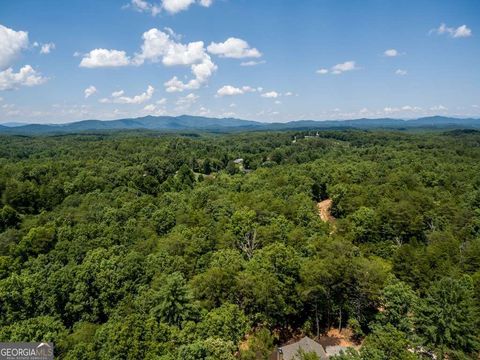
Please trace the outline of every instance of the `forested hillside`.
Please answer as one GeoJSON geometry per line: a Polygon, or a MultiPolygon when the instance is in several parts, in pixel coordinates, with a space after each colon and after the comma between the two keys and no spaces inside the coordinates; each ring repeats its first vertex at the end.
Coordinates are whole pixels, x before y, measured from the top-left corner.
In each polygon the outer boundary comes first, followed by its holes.
{"type": "Polygon", "coordinates": [[[333,327],[350,329],[362,348],[342,357],[346,359],[478,359],[480,300],[480,133],[472,130],[414,134],[405,132],[337,131],[311,132],[271,132],[224,135],[135,132],[34,137],[0,136],[0,341],[53,341],[60,359],[254,360],[267,358],[274,346],[302,333],[314,337],[333,327]],[[317,202],[331,198],[334,223],[323,222],[318,215],[317,202]]]}

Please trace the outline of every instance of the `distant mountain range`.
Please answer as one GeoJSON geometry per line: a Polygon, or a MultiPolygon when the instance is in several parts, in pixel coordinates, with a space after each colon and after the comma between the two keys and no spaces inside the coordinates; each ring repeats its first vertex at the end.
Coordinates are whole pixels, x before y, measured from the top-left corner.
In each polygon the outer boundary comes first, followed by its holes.
{"type": "Polygon", "coordinates": [[[166,131],[172,132],[177,131],[194,131],[223,132],[269,130],[295,130],[318,129],[343,129],[347,128],[358,129],[412,129],[427,128],[436,129],[440,128],[459,129],[480,129],[480,119],[468,118],[454,118],[438,116],[426,117],[410,120],[394,119],[390,118],[370,119],[334,120],[323,121],[305,120],[282,123],[268,123],[230,118],[213,118],[183,115],[178,117],[164,116],[151,116],[104,121],[98,120],[87,120],[63,124],[34,124],[22,125],[18,123],[7,123],[0,126],[0,134],[12,134],[25,135],[69,133],[116,130],[143,130],[166,131]]]}

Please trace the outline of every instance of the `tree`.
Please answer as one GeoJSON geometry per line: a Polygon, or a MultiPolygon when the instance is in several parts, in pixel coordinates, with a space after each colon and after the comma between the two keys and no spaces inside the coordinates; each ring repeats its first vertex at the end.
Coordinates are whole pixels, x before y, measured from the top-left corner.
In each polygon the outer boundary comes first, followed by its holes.
{"type": "Polygon", "coordinates": [[[246,334],[249,328],[249,323],[244,313],[237,305],[225,303],[222,306],[209,312],[199,325],[200,332],[203,336],[208,337],[220,338],[231,342],[236,345],[246,334]]]}
{"type": "Polygon", "coordinates": [[[195,176],[191,169],[187,166],[189,165],[183,164],[178,171],[177,176],[178,182],[185,188],[191,188],[194,186],[195,180],[195,176]]]}
{"type": "Polygon", "coordinates": [[[167,208],[162,208],[152,213],[152,217],[155,223],[155,227],[157,234],[162,235],[166,234],[175,226],[176,222],[175,213],[171,209],[167,208]]]}
{"type": "Polygon", "coordinates": [[[185,280],[182,274],[176,272],[169,275],[164,278],[158,292],[157,298],[158,304],[152,308],[152,314],[160,320],[172,325],[180,326],[183,320],[187,318],[189,314],[190,304],[190,297],[185,280]]]}
{"type": "Polygon", "coordinates": [[[236,358],[234,355],[235,347],[232,342],[226,341],[216,338],[208,338],[208,339],[195,342],[191,344],[180,347],[177,357],[178,360],[235,360],[236,358]]]}
{"type": "Polygon", "coordinates": [[[240,354],[240,358],[243,360],[268,360],[273,348],[274,344],[274,338],[268,329],[264,328],[260,328],[248,337],[247,345],[247,349],[241,349],[240,354]]]}
{"type": "Polygon", "coordinates": [[[334,357],[335,360],[416,360],[420,360],[420,357],[411,351],[412,343],[409,341],[404,333],[396,329],[390,324],[389,324],[384,327],[375,327],[372,333],[365,340],[360,351],[350,349],[343,354],[334,357]]]}
{"type": "Polygon", "coordinates": [[[19,215],[15,209],[8,205],[5,205],[0,211],[0,232],[2,232],[6,229],[10,227],[15,227],[19,224],[21,219],[19,215]]]}
{"type": "Polygon", "coordinates": [[[444,278],[437,282],[433,283],[427,294],[426,298],[421,301],[417,311],[416,326],[418,334],[422,337],[426,345],[438,350],[441,358],[451,350],[461,350],[468,354],[474,353],[480,349],[480,345],[476,334],[478,334],[478,310],[475,306],[474,300],[473,283],[472,278],[465,274],[462,278],[456,279],[448,277],[444,278]]]}
{"type": "Polygon", "coordinates": [[[256,218],[256,214],[254,210],[243,209],[235,212],[232,217],[231,224],[232,231],[236,239],[236,244],[239,249],[246,255],[248,259],[251,259],[253,255],[255,250],[260,246],[259,242],[257,238],[257,227],[258,225],[255,220],[256,218]]]}
{"type": "Polygon", "coordinates": [[[45,226],[34,227],[30,229],[28,233],[24,236],[18,245],[17,250],[20,255],[26,256],[31,254],[34,255],[46,252],[52,247],[55,240],[55,228],[51,225],[45,226]]]}
{"type": "Polygon", "coordinates": [[[407,334],[411,332],[413,328],[413,313],[418,303],[418,298],[411,288],[406,284],[391,277],[388,282],[387,286],[383,289],[382,300],[383,309],[378,315],[378,320],[384,325],[390,324],[399,330],[407,334]]]}

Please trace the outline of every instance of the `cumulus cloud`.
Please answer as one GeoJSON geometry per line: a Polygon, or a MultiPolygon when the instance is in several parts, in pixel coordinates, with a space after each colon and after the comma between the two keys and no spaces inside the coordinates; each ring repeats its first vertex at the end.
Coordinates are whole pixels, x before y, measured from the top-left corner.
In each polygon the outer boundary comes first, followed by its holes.
{"type": "Polygon", "coordinates": [[[244,93],[242,90],[242,89],[234,87],[230,85],[225,85],[217,91],[217,95],[220,96],[229,96],[240,95],[244,93]]]}
{"type": "Polygon", "coordinates": [[[403,76],[407,75],[408,71],[407,73],[407,70],[401,69],[397,69],[395,72],[396,75],[403,76]]]}
{"type": "Polygon", "coordinates": [[[40,50],[40,54],[48,54],[53,50],[56,48],[55,44],[51,42],[50,43],[42,44],[40,50]]]}
{"type": "Polygon", "coordinates": [[[158,106],[151,104],[149,104],[144,107],[143,111],[150,115],[159,116],[166,115],[167,113],[166,109],[163,107],[158,106]]]}
{"type": "Polygon", "coordinates": [[[163,0],[162,3],[164,9],[168,12],[172,14],[174,14],[181,11],[187,10],[191,5],[195,3],[195,0],[163,0]]]}
{"type": "Polygon", "coordinates": [[[193,42],[185,44],[176,41],[169,33],[163,32],[155,28],[153,28],[143,34],[143,44],[141,48],[141,52],[135,55],[133,62],[138,65],[142,64],[146,61],[157,62],[161,62],[166,66],[175,66],[177,65],[190,66],[194,78],[187,82],[183,82],[175,76],[164,84],[167,92],[180,92],[186,90],[194,90],[200,88],[210,77],[216,71],[217,67],[212,61],[210,57],[206,52],[202,41],[193,42]]]}
{"type": "Polygon", "coordinates": [[[217,95],[218,97],[229,96],[240,95],[251,92],[255,92],[258,90],[254,88],[249,86],[244,86],[240,88],[235,87],[230,85],[225,85],[217,91],[217,95]]]}
{"type": "Polygon", "coordinates": [[[92,50],[87,54],[83,58],[79,66],[87,68],[112,67],[117,67],[126,66],[130,64],[130,58],[127,56],[125,51],[103,49],[100,48],[92,50]]]}
{"type": "Polygon", "coordinates": [[[347,62],[337,64],[331,67],[330,69],[322,68],[316,71],[316,73],[321,75],[330,74],[328,73],[337,75],[346,72],[351,71],[359,69],[358,68],[355,61],[351,60],[352,61],[345,61],[347,62]]]}
{"type": "Polygon", "coordinates": [[[124,90],[118,90],[120,91],[116,91],[112,92],[111,96],[114,97],[119,97],[124,95],[124,90]]]}
{"type": "Polygon", "coordinates": [[[94,49],[84,56],[80,64],[81,67],[95,68],[96,67],[112,67],[132,65],[139,66],[148,61],[154,63],[160,62],[166,66],[189,66],[194,78],[188,81],[184,82],[175,76],[171,79],[164,83],[167,92],[180,92],[186,90],[195,90],[200,88],[213,74],[217,70],[217,66],[213,63],[210,56],[206,51],[203,41],[192,42],[184,44],[177,40],[181,38],[170,29],[163,31],[153,28],[142,34],[143,43],[141,47],[141,51],[137,53],[131,58],[123,51],[102,49],[94,49]]]}
{"type": "Polygon", "coordinates": [[[429,109],[432,111],[447,111],[448,109],[448,108],[442,105],[435,105],[437,106],[433,106],[429,109]]]}
{"type": "Polygon", "coordinates": [[[340,74],[344,72],[356,70],[357,69],[355,61],[346,61],[346,62],[338,64],[332,67],[331,72],[332,70],[332,74],[340,74]]]}
{"type": "Polygon", "coordinates": [[[225,42],[221,43],[216,43],[212,42],[207,48],[208,52],[215,55],[228,58],[234,58],[238,59],[243,58],[258,58],[263,55],[255,48],[251,48],[249,44],[244,40],[238,38],[230,37],[225,42]]]}
{"type": "Polygon", "coordinates": [[[161,31],[153,27],[142,35],[143,41],[141,52],[135,55],[133,62],[138,65],[142,64],[146,61],[157,62],[162,62],[165,66],[184,65],[190,65],[201,61],[208,56],[205,52],[203,41],[192,42],[187,44],[183,44],[175,41],[169,33],[161,31]]]}
{"type": "Polygon", "coordinates": [[[213,0],[200,0],[199,3],[201,6],[205,7],[209,7],[213,4],[213,0]]]}
{"type": "Polygon", "coordinates": [[[262,97],[267,98],[277,98],[281,95],[275,91],[271,91],[269,92],[268,92],[261,94],[262,97]]]}
{"type": "Polygon", "coordinates": [[[145,0],[131,0],[129,4],[125,5],[124,8],[131,8],[136,11],[144,13],[148,13],[154,16],[160,14],[163,10],[171,14],[174,14],[188,9],[191,5],[196,4],[205,7],[209,7],[213,4],[213,0],[162,0],[158,2],[153,2],[145,0]]]}
{"type": "Polygon", "coordinates": [[[252,60],[253,61],[249,61],[241,62],[240,65],[246,67],[256,66],[259,65],[264,64],[267,62],[264,60],[260,61],[256,61],[252,60]]]}
{"type": "Polygon", "coordinates": [[[182,108],[185,108],[190,106],[194,104],[199,98],[199,96],[195,94],[191,93],[183,97],[181,97],[176,101],[176,105],[182,108]]]}
{"type": "Polygon", "coordinates": [[[129,6],[136,11],[149,13],[153,16],[154,16],[158,15],[161,11],[162,8],[161,5],[151,3],[147,1],[141,0],[131,0],[130,4],[129,6]]]}
{"type": "Polygon", "coordinates": [[[8,68],[20,54],[22,50],[26,49],[29,45],[28,32],[22,31],[16,31],[6,27],[0,24],[0,70],[8,68]]]}
{"type": "Polygon", "coordinates": [[[44,77],[29,65],[24,65],[19,71],[15,73],[11,67],[5,70],[0,72],[0,90],[9,90],[16,89],[22,86],[30,87],[42,84],[48,80],[44,77]]]}
{"type": "Polygon", "coordinates": [[[84,90],[84,94],[85,98],[89,98],[89,97],[97,92],[97,90],[95,86],[92,85],[90,86],[84,90]]]}
{"type": "Polygon", "coordinates": [[[104,103],[128,104],[141,104],[149,101],[152,97],[155,90],[153,86],[149,85],[147,89],[144,93],[130,97],[124,96],[124,90],[113,92],[111,98],[103,98],[98,101],[104,103]]]}
{"type": "Polygon", "coordinates": [[[453,38],[460,38],[469,37],[473,34],[471,29],[466,26],[468,25],[462,25],[456,28],[452,27],[447,27],[446,24],[442,23],[438,28],[430,30],[430,34],[435,33],[439,35],[447,35],[453,38]]]}
{"type": "Polygon", "coordinates": [[[386,51],[385,49],[384,55],[387,57],[395,57],[399,55],[399,52],[395,49],[387,49],[386,51]]]}

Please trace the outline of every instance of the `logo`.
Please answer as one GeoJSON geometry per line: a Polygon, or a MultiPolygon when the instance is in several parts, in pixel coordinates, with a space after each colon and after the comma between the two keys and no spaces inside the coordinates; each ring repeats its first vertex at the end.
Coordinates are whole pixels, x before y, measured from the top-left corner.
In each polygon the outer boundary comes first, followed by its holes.
{"type": "Polygon", "coordinates": [[[49,343],[43,342],[39,343],[27,342],[20,343],[0,343],[0,360],[54,360],[54,348],[53,343],[49,343]]]}

